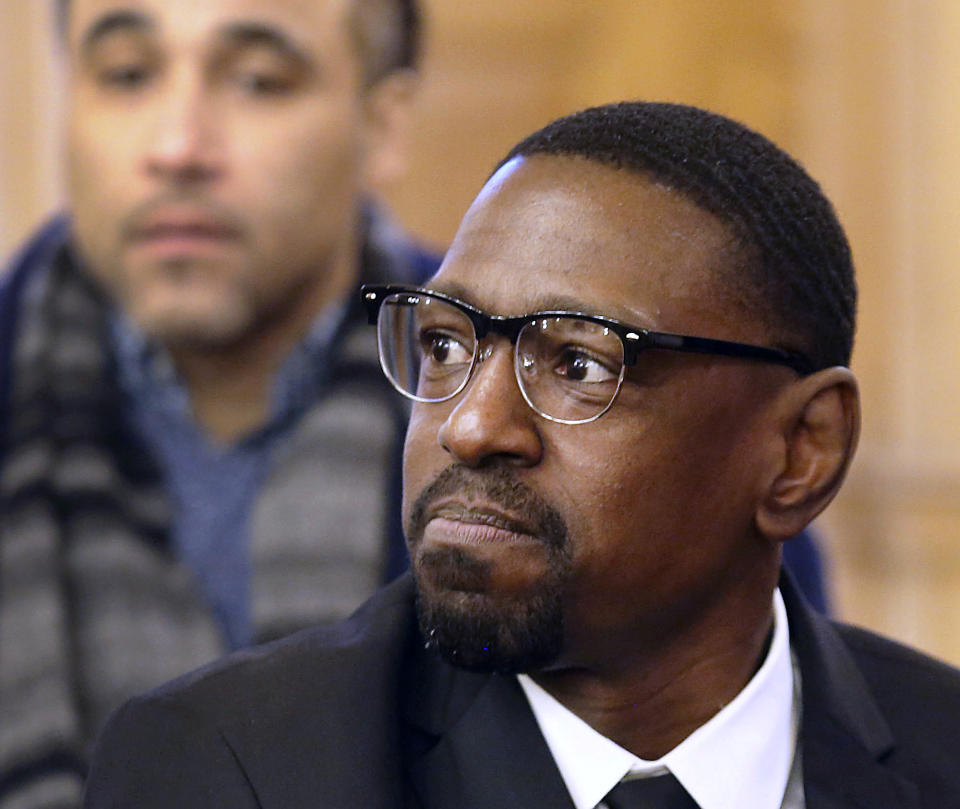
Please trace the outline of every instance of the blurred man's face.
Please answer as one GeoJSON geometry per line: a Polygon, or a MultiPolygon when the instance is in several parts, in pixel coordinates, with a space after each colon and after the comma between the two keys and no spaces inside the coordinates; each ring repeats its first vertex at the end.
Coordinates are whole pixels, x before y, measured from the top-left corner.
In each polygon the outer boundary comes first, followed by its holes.
{"type": "Polygon", "coordinates": [[[324,303],[352,288],[358,196],[382,138],[361,83],[362,69],[348,27],[350,0],[72,0],[70,11],[69,185],[81,253],[92,271],[107,284],[143,329],[169,344],[205,348],[228,347],[278,322],[309,319],[324,303]]]}
{"type": "MultiPolygon", "coordinates": [[[[426,635],[454,661],[468,666],[529,669],[549,665],[581,667],[629,665],[632,657],[669,642],[685,643],[725,630],[745,591],[756,587],[758,557],[768,566],[773,549],[762,547],[752,521],[762,491],[770,401],[795,374],[788,369],[735,359],[650,351],[628,373],[612,409],[594,422],[572,426],[545,421],[526,404],[516,384],[509,341],[496,336],[466,389],[448,402],[415,404],[405,447],[404,516],[426,635]]],[[[574,158],[536,157],[509,163],[487,185],[466,216],[440,270],[429,286],[501,316],[559,309],[603,315],[658,330],[764,344],[768,337],[721,288],[715,271],[732,257],[728,233],[719,221],[678,194],[635,175],[574,158]]]]}

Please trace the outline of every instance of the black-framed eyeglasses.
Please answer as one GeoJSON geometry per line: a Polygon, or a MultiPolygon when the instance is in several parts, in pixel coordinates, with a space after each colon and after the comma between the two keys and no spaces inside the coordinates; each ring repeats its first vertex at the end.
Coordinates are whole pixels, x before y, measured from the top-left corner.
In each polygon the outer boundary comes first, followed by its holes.
{"type": "Polygon", "coordinates": [[[489,333],[507,337],[514,347],[514,368],[519,388],[528,405],[543,418],[563,424],[580,424],[596,420],[611,407],[622,386],[626,367],[634,365],[643,350],[656,349],[744,358],[788,366],[803,376],[813,371],[812,364],[802,355],[778,349],[721,340],[653,331],[601,316],[567,311],[546,311],[511,317],[490,315],[456,298],[418,287],[365,285],[360,290],[370,323],[377,325],[380,363],[388,379],[402,395],[419,402],[440,402],[451,399],[465,388],[477,364],[487,357],[489,349],[480,351],[480,343],[489,333]]]}

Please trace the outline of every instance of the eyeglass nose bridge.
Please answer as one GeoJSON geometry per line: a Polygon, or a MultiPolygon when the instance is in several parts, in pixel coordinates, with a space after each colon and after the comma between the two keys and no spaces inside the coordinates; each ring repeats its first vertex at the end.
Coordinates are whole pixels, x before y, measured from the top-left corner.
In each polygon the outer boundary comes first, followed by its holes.
{"type": "Polygon", "coordinates": [[[534,318],[527,316],[500,316],[487,314],[476,310],[465,312],[472,322],[476,339],[478,343],[489,335],[493,334],[507,338],[511,345],[515,345],[523,328],[534,318]]]}
{"type": "MultiPolygon", "coordinates": [[[[481,364],[492,356],[494,349],[493,343],[485,339],[491,335],[505,337],[513,348],[515,348],[521,332],[526,325],[531,322],[531,318],[522,316],[518,317],[508,317],[491,315],[477,311],[465,311],[472,322],[476,346],[474,360],[464,381],[452,395],[456,396],[465,390],[481,364]]],[[[516,382],[528,403],[529,401],[515,369],[516,382]]]]}
{"type": "MultiPolygon", "coordinates": [[[[458,395],[466,389],[475,376],[480,367],[484,362],[492,357],[495,347],[493,342],[477,336],[475,354],[474,359],[464,380],[452,396],[458,395]]],[[[491,332],[499,336],[506,336],[509,340],[509,335],[503,334],[495,329],[489,329],[486,336],[491,332]]],[[[514,373],[515,381],[522,391],[522,386],[514,368],[514,373]]],[[[511,340],[511,347],[515,349],[516,339],[511,340]]],[[[516,333],[519,334],[519,328],[516,333]]]]}

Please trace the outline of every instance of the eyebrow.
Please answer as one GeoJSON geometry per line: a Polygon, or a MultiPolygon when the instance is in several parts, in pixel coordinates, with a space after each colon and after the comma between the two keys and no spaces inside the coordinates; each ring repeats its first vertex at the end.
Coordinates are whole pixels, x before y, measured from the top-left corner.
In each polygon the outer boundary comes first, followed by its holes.
{"type": "Polygon", "coordinates": [[[265,47],[275,52],[282,57],[307,66],[312,61],[308,52],[294,41],[289,35],[282,30],[267,23],[251,21],[230,22],[218,30],[218,37],[230,44],[245,47],[265,47]]]}
{"type": "Polygon", "coordinates": [[[128,9],[121,9],[105,13],[96,19],[85,31],[80,42],[80,49],[81,53],[87,54],[95,48],[99,42],[109,35],[117,31],[146,32],[156,29],[156,23],[141,12],[128,9]]]}
{"type": "MultiPolygon", "coordinates": [[[[231,44],[242,46],[261,46],[269,48],[281,56],[305,65],[311,61],[308,53],[279,28],[266,23],[251,21],[230,22],[218,30],[219,38],[231,44]]],[[[88,27],[81,40],[81,52],[88,55],[104,38],[117,31],[144,33],[156,30],[157,26],[156,22],[143,13],[130,9],[120,9],[103,14],[88,27]]]]}

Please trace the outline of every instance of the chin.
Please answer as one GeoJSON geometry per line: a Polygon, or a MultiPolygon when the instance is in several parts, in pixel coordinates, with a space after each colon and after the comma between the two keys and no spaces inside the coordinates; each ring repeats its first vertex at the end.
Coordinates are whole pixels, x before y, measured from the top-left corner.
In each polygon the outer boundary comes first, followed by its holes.
{"type": "Polygon", "coordinates": [[[130,265],[121,276],[123,281],[118,291],[128,313],[146,335],[167,345],[175,345],[220,348],[236,342],[252,331],[256,318],[256,308],[251,291],[238,275],[234,267],[209,265],[193,262],[130,265]]]}
{"type": "Polygon", "coordinates": [[[252,331],[254,319],[248,307],[232,303],[229,297],[222,297],[219,301],[191,299],[189,293],[180,292],[173,301],[169,295],[164,302],[132,307],[131,313],[134,320],[145,334],[168,347],[202,351],[223,350],[241,341],[252,331]]]}
{"type": "Polygon", "coordinates": [[[554,663],[563,649],[564,625],[562,602],[564,576],[561,571],[545,576],[535,590],[516,595],[483,586],[485,571],[460,559],[420,557],[414,561],[414,571],[417,582],[417,612],[420,629],[426,646],[435,650],[451,665],[475,671],[514,673],[538,670],[554,663]]]}
{"type": "Polygon", "coordinates": [[[476,593],[436,594],[430,596],[420,593],[417,604],[418,620],[426,647],[434,649],[450,664],[473,671],[515,673],[539,670],[552,664],[561,654],[563,643],[563,619],[559,604],[539,600],[535,603],[507,602],[476,593]]]}

